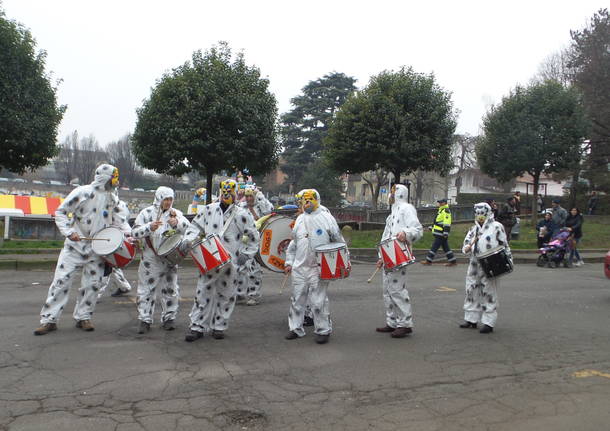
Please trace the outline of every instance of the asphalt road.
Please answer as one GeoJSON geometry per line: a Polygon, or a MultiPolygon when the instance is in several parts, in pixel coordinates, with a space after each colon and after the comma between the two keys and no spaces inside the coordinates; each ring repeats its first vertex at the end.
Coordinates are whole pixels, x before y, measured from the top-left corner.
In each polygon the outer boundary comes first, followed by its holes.
{"type": "MultiPolygon", "coordinates": [[[[31,335],[53,274],[49,271],[0,271],[0,430],[234,430],[257,429],[290,430],[537,430],[610,430],[610,281],[604,278],[600,263],[572,269],[549,269],[521,264],[499,287],[499,319],[494,334],[484,335],[457,326],[462,320],[464,265],[454,268],[413,266],[410,270],[410,289],[415,319],[414,335],[396,340],[373,330],[384,323],[379,275],[373,284],[366,284],[372,265],[355,265],[351,278],[331,284],[330,297],[334,331],[328,345],[316,345],[312,334],[295,341],[286,341],[289,287],[280,295],[281,275],[265,273],[264,303],[255,307],[237,306],[225,340],[206,338],[187,344],[184,339],[196,276],[194,267],[180,270],[183,299],[176,332],[164,332],[155,323],[151,333],[138,337],[134,298],[118,299],[105,296],[94,314],[95,331],[89,334],[76,329],[71,318],[72,301],[59,324],[59,330],[41,338],[31,335]]],[[[127,271],[129,280],[136,280],[135,268],[127,271]]]]}

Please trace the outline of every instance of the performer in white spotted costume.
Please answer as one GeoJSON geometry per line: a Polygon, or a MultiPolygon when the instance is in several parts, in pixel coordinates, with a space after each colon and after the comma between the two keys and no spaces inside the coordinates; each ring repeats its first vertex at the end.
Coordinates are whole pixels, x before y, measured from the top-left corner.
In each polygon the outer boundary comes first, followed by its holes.
{"type": "Polygon", "coordinates": [[[173,330],[175,321],[179,306],[179,287],[177,277],[177,266],[169,264],[166,260],[158,256],[156,252],[168,231],[173,231],[177,234],[184,234],[190,224],[180,211],[172,207],[174,199],[174,191],[170,188],[162,186],[155,191],[154,204],[142,210],[136,218],[133,229],[133,236],[137,239],[142,239],[144,243],[143,256],[138,269],[138,287],[137,296],[138,318],[140,322],[138,333],[142,334],[149,331],[152,325],[158,287],[161,291],[161,302],[162,310],[161,315],[162,327],[166,330],[173,330]]]}
{"type": "MultiPolygon", "coordinates": [[[[383,272],[383,294],[386,318],[386,325],[376,329],[377,332],[388,333],[394,338],[402,338],[411,333],[413,324],[411,304],[407,284],[407,269],[403,267],[391,272],[383,272]]],[[[401,184],[397,184],[392,187],[390,196],[391,208],[391,214],[387,217],[385,228],[381,240],[382,241],[395,237],[400,241],[407,242],[411,244],[420,239],[423,234],[423,228],[418,219],[416,210],[408,201],[408,188],[401,184]]],[[[381,259],[377,263],[378,268],[383,265],[381,259]]]]}
{"type": "Polygon", "coordinates": [[[47,298],[40,313],[41,326],[33,332],[37,335],[44,335],[57,329],[57,323],[69,298],[69,293],[74,277],[82,270],[80,290],[77,296],[73,314],[77,327],[87,331],[94,330],[91,320],[101,285],[105,264],[101,257],[92,252],[91,241],[80,239],[94,236],[101,229],[112,226],[117,227],[127,236],[131,231],[126,217],[120,213],[119,199],[117,194],[118,180],[118,169],[108,164],[102,164],[96,169],[94,180],[91,184],[75,188],[65,199],[56,211],[55,222],[62,235],[66,237],[63,248],[59,256],[53,281],[49,289],[47,298]]]}
{"type": "MultiPolygon", "coordinates": [[[[262,277],[262,270],[261,266],[255,258],[251,258],[245,263],[246,269],[237,285],[237,295],[238,299],[244,296],[248,297],[247,305],[257,305],[261,299],[262,277]]],[[[244,193],[245,201],[240,203],[240,207],[251,213],[255,222],[262,217],[271,213],[274,209],[273,205],[265,197],[254,185],[246,185],[244,193]]]]}
{"type": "Polygon", "coordinates": [[[190,327],[185,337],[186,342],[191,342],[202,337],[207,332],[211,332],[212,337],[216,339],[222,339],[229,325],[229,320],[234,309],[236,297],[236,281],[242,273],[246,271],[245,263],[254,256],[258,249],[259,236],[252,215],[247,211],[235,204],[237,183],[233,180],[226,180],[221,183],[221,197],[219,202],[207,205],[193,220],[186,234],[187,240],[193,242],[200,236],[205,237],[210,234],[218,234],[223,245],[231,256],[231,262],[220,269],[215,269],[204,275],[200,274],[198,279],[193,307],[189,316],[191,321],[190,327]]]}
{"type": "Polygon", "coordinates": [[[479,203],[474,206],[475,224],[471,227],[464,240],[462,252],[470,257],[465,283],[464,316],[465,322],[459,326],[463,328],[476,328],[479,321],[482,325],[480,332],[485,334],[492,332],[496,325],[498,300],[497,295],[497,287],[499,282],[498,278],[488,279],[485,274],[478,260],[477,256],[490,249],[500,246],[504,246],[509,257],[512,261],[512,256],[503,225],[495,220],[491,207],[486,203],[479,203]]]}

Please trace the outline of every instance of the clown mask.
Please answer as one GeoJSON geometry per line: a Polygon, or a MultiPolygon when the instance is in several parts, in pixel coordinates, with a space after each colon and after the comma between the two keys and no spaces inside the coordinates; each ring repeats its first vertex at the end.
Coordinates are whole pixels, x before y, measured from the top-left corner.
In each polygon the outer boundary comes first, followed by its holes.
{"type": "Polygon", "coordinates": [[[303,194],[302,198],[303,208],[306,213],[311,213],[319,208],[319,202],[317,194],[314,190],[306,190],[303,194]]]}
{"type": "Polygon", "coordinates": [[[226,205],[232,205],[235,201],[236,195],[236,191],[237,183],[232,180],[226,180],[221,183],[220,189],[221,191],[221,199],[222,203],[226,205]]]}

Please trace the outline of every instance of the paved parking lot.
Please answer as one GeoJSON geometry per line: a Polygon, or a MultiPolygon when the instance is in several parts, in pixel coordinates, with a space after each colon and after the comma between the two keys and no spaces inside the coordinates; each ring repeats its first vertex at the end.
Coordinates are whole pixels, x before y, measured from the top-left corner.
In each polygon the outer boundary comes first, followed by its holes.
{"type": "MultiPolygon", "coordinates": [[[[61,320],[58,331],[42,337],[31,335],[52,276],[52,271],[0,271],[0,430],[241,430],[245,429],[312,430],[374,429],[387,430],[605,430],[610,428],[610,281],[604,278],[600,263],[572,269],[549,269],[520,264],[514,273],[501,281],[498,327],[491,336],[460,328],[465,265],[454,268],[413,266],[410,270],[410,289],[415,315],[414,335],[405,339],[392,339],[373,330],[384,323],[379,275],[373,284],[366,284],[373,265],[359,264],[349,279],[331,284],[330,295],[334,332],[328,345],[316,345],[312,336],[286,342],[289,287],[280,295],[281,275],[265,273],[264,303],[255,307],[237,306],[225,341],[206,338],[190,344],[183,341],[197,273],[191,266],[180,271],[183,299],[176,332],[163,332],[156,322],[151,333],[138,337],[134,298],[103,298],[93,319],[97,329],[89,334],[76,329],[71,318],[72,302],[61,320]]],[[[136,280],[135,268],[127,271],[129,280],[136,280]]]]}

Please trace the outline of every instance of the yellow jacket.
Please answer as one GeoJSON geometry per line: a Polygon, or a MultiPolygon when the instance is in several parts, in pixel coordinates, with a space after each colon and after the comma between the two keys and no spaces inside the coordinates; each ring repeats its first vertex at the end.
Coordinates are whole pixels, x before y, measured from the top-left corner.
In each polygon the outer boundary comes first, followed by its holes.
{"type": "Polygon", "coordinates": [[[451,223],[451,212],[448,203],[439,207],[435,221],[432,229],[433,235],[442,236],[448,236],[450,231],[451,223]]]}

